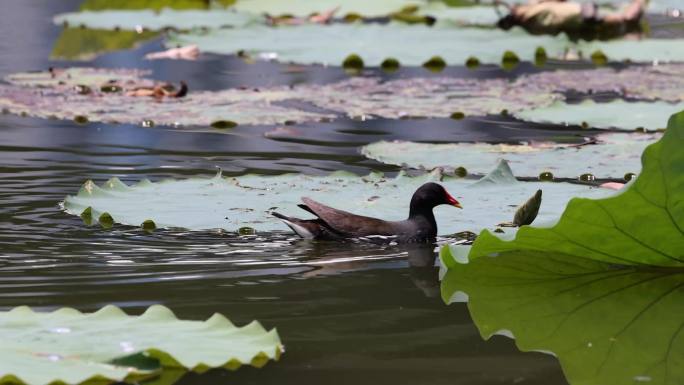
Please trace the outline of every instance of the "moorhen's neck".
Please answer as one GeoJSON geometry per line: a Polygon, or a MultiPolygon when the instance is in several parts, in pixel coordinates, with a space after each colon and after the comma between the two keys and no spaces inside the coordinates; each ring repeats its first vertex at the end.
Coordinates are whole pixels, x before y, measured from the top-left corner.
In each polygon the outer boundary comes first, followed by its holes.
{"type": "Polygon", "coordinates": [[[436,221],[433,213],[433,209],[434,205],[425,202],[412,199],[410,206],[409,219],[416,219],[420,218],[425,219],[436,226],[436,221]]]}

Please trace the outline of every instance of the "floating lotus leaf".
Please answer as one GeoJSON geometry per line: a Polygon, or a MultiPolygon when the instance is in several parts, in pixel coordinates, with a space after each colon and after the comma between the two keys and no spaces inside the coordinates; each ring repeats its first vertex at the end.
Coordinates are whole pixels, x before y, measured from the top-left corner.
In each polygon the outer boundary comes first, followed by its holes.
{"type": "Polygon", "coordinates": [[[669,116],[684,109],[684,103],[650,102],[628,102],[621,100],[616,100],[606,103],[596,103],[590,99],[578,104],[570,104],[560,101],[556,101],[551,106],[522,111],[513,114],[518,118],[528,121],[582,126],[586,125],[593,128],[614,128],[632,130],[639,128],[655,130],[665,126],[664,116],[669,116]]]}
{"type": "MultiPolygon", "coordinates": [[[[206,0],[84,0],[80,6],[80,10],[85,11],[97,11],[119,9],[132,9],[136,10],[143,9],[147,9],[162,10],[163,8],[182,9],[200,9],[207,8],[210,2],[206,0]]],[[[235,0],[212,0],[215,4],[228,5],[232,4],[235,0]]]]}
{"type": "Polygon", "coordinates": [[[77,195],[65,198],[64,207],[68,213],[79,215],[89,206],[95,218],[103,212],[109,212],[117,223],[139,226],[145,220],[152,219],[158,227],[181,227],[195,230],[218,228],[234,231],[246,225],[258,231],[287,230],[286,226],[270,215],[270,210],[276,210],[286,215],[305,217],[310,215],[296,207],[302,197],[307,196],[338,208],[366,215],[398,220],[408,215],[408,205],[413,192],[426,181],[440,181],[464,206],[463,211],[444,206],[435,210],[441,234],[467,230],[476,231],[512,220],[517,206],[523,203],[540,188],[544,190],[544,201],[539,214],[540,219],[556,218],[569,198],[576,195],[597,197],[609,195],[612,191],[565,183],[517,182],[503,162],[503,173],[508,174],[508,178],[498,179],[493,183],[483,184],[458,178],[443,177],[438,171],[418,177],[410,177],[402,174],[395,178],[388,178],[377,174],[361,177],[344,173],[336,173],[326,176],[285,175],[273,176],[247,175],[235,178],[225,178],[218,175],[213,178],[194,178],[183,180],[171,180],[152,183],[146,180],[129,187],[115,178],[99,186],[91,181],[86,182],[77,195]]]}
{"type": "Polygon", "coordinates": [[[55,76],[47,72],[13,74],[6,78],[7,84],[0,84],[0,107],[12,113],[72,120],[76,116],[84,116],[90,121],[113,121],[136,124],[151,119],[158,125],[197,125],[208,126],[214,121],[229,120],[241,125],[258,124],[283,124],[287,122],[307,122],[333,119],[342,115],[389,118],[394,119],[415,116],[449,118],[455,111],[470,116],[498,114],[503,110],[513,113],[547,106],[555,100],[562,100],[566,92],[573,91],[583,93],[619,91],[630,99],[661,100],[679,103],[684,96],[680,90],[684,88],[683,65],[673,64],[653,67],[639,66],[618,71],[608,68],[597,70],[544,72],[522,76],[512,82],[508,79],[440,78],[404,78],[384,82],[377,78],[357,77],[334,83],[321,85],[311,84],[288,87],[279,86],[261,89],[231,89],[219,91],[194,91],[192,83],[187,97],[176,99],[168,98],[158,101],[152,98],[126,96],[126,91],[140,86],[151,86],[154,82],[143,77],[146,73],[141,71],[85,68],[58,69],[55,76]],[[102,92],[102,85],[121,86],[121,92],[102,92]],[[329,112],[313,112],[308,108],[297,108],[308,103],[329,112]],[[92,91],[85,95],[74,88],[86,86],[92,91]]]}
{"type": "Polygon", "coordinates": [[[151,30],[160,30],[165,28],[190,29],[203,27],[210,28],[241,28],[251,23],[263,21],[262,16],[226,9],[200,10],[176,10],[167,8],[160,11],[155,11],[147,9],[137,10],[122,10],[88,11],[59,14],[53,18],[54,23],[60,25],[66,23],[71,26],[84,26],[88,28],[110,30],[114,29],[135,30],[142,27],[151,30]]]}
{"type": "Polygon", "coordinates": [[[97,29],[65,28],[61,33],[55,42],[50,57],[54,59],[77,60],[88,61],[103,53],[133,48],[142,43],[158,36],[158,33],[146,31],[139,33],[135,31],[117,31],[97,29]]]}
{"type": "Polygon", "coordinates": [[[443,1],[431,1],[420,7],[417,13],[420,15],[427,15],[437,18],[438,22],[444,26],[455,25],[460,27],[465,25],[494,26],[499,19],[494,7],[490,6],[447,6],[443,1]]]}
{"type": "Polygon", "coordinates": [[[28,72],[11,74],[4,79],[11,84],[27,87],[33,87],[43,89],[48,89],[53,88],[57,91],[63,91],[79,86],[84,86],[93,89],[98,89],[103,85],[112,84],[108,83],[113,80],[120,84],[140,84],[144,86],[151,86],[153,81],[145,80],[142,77],[151,73],[149,71],[130,69],[100,69],[84,67],[73,67],[75,68],[57,69],[54,75],[49,72],[28,72]]]}
{"type": "Polygon", "coordinates": [[[234,370],[244,363],[259,367],[271,359],[277,360],[283,350],[276,330],[267,331],[257,322],[238,328],[218,313],[205,322],[178,320],[170,310],[162,306],[151,306],[142,316],[129,316],[117,307],[107,306],[94,313],[82,313],[73,309],[65,308],[49,313],[34,312],[29,307],[18,307],[8,312],[0,312],[0,334],[3,342],[0,348],[0,383],[14,383],[34,385],[134,380],[159,375],[161,369],[177,369],[203,372],[210,368],[226,368],[234,370]]]}
{"type": "Polygon", "coordinates": [[[550,171],[557,177],[576,178],[585,173],[590,173],[599,178],[620,178],[627,172],[637,173],[641,169],[640,155],[648,145],[658,140],[662,135],[658,133],[642,134],[604,133],[595,137],[597,143],[579,146],[544,142],[535,142],[520,144],[457,143],[449,144],[435,144],[395,141],[389,142],[383,141],[364,146],[361,150],[363,155],[384,163],[410,167],[431,169],[437,167],[453,168],[464,167],[471,172],[479,174],[486,172],[487,166],[499,159],[506,159],[517,176],[533,177],[544,171],[550,171]]]}
{"type": "Polygon", "coordinates": [[[441,261],[450,266],[441,283],[442,296],[445,302],[450,303],[467,299],[471,315],[483,338],[488,339],[497,334],[514,337],[519,350],[550,352],[557,356],[570,385],[631,385],[639,383],[658,385],[675,385],[684,382],[684,339],[681,316],[684,312],[684,272],[680,269],[663,269],[624,267],[579,257],[549,252],[506,252],[495,258],[477,258],[466,264],[457,263],[444,248],[441,261]]]}
{"type": "Polygon", "coordinates": [[[256,56],[263,54],[275,54],[278,61],[305,64],[326,64],[339,66],[349,54],[356,53],[362,57],[367,66],[378,67],[386,57],[395,57],[406,66],[419,66],[432,57],[438,55],[448,63],[464,63],[469,56],[476,56],[484,63],[499,63],[504,50],[514,49],[521,59],[532,60],[537,46],[545,46],[552,57],[561,55],[568,44],[564,37],[532,36],[519,29],[508,31],[478,28],[456,28],[439,22],[433,26],[413,25],[397,22],[393,22],[386,25],[372,24],[345,24],[285,26],[275,28],[253,24],[247,28],[214,30],[204,34],[172,34],[166,42],[167,46],[197,44],[202,51],[223,54],[233,54],[242,50],[256,56]],[[354,35],[354,39],[345,38],[354,35]]]}
{"type": "Polygon", "coordinates": [[[499,64],[505,52],[511,50],[523,61],[534,61],[537,47],[543,47],[550,58],[563,58],[569,49],[588,57],[598,50],[605,53],[609,60],[626,60],[649,62],[656,60],[665,61],[684,61],[684,44],[681,39],[665,39],[621,40],[605,42],[572,42],[563,35],[553,36],[533,36],[518,28],[507,31],[489,28],[455,28],[448,23],[438,21],[434,26],[412,25],[395,22],[384,25],[374,24],[344,24],[322,25],[312,24],[274,28],[262,25],[251,25],[245,28],[215,30],[205,33],[172,34],[166,44],[170,46],[196,44],[202,51],[223,54],[234,54],[241,50],[256,56],[266,53],[269,58],[276,57],[278,61],[305,64],[315,63],[339,66],[348,54],[355,53],[363,57],[367,66],[379,66],[386,57],[395,57],[407,66],[419,66],[432,56],[441,55],[447,63],[465,63],[469,57],[474,56],[484,63],[499,64]],[[354,39],[344,38],[353,35],[354,39]]]}
{"type": "Polygon", "coordinates": [[[636,62],[643,62],[647,63],[654,62],[680,61],[684,60],[684,41],[680,39],[644,39],[640,40],[626,39],[618,40],[587,42],[583,42],[577,46],[582,52],[589,53],[599,53],[595,64],[603,64],[606,57],[608,61],[621,61],[628,60],[636,62]],[[601,58],[601,52],[605,57],[601,58]]]}
{"type": "Polygon", "coordinates": [[[684,112],[671,116],[665,135],[656,143],[647,147],[642,156],[643,170],[620,195],[598,200],[576,198],[570,201],[562,216],[553,227],[523,227],[512,241],[504,241],[488,231],[483,231],[476,240],[469,255],[471,260],[481,256],[494,255],[507,251],[537,251],[562,254],[612,263],[639,266],[643,265],[684,267],[684,172],[684,152],[680,151],[684,143],[684,112]]]}
{"type": "Polygon", "coordinates": [[[52,116],[62,119],[72,119],[80,115],[91,121],[116,122],[138,124],[151,118],[158,125],[194,125],[209,126],[216,121],[229,121],[241,124],[276,124],[288,121],[316,121],[335,117],[335,115],[309,112],[298,109],[279,106],[275,102],[293,98],[293,92],[285,86],[262,91],[234,89],[216,92],[202,91],[192,91],[184,98],[166,98],[160,101],[150,97],[138,97],[126,96],[125,92],[113,93],[102,93],[99,86],[114,80],[126,90],[141,86],[152,86],[152,81],[138,77],[142,73],[134,70],[100,70],[89,68],[73,68],[61,71],[54,78],[48,72],[17,74],[6,79],[16,85],[10,86],[0,85],[0,106],[18,114],[24,113],[44,117],[52,116]],[[91,86],[92,94],[82,95],[73,89],[77,85],[91,86]]]}
{"type": "Polygon", "coordinates": [[[346,14],[358,14],[367,17],[380,16],[384,16],[409,6],[421,6],[425,2],[418,0],[376,0],[372,1],[360,0],[346,0],[342,2],[335,0],[318,0],[314,1],[306,0],[290,0],[286,2],[275,0],[238,0],[232,8],[240,11],[256,14],[262,14],[267,13],[273,15],[281,15],[286,14],[303,17],[308,16],[314,13],[321,13],[339,7],[337,16],[343,16],[346,14]]]}

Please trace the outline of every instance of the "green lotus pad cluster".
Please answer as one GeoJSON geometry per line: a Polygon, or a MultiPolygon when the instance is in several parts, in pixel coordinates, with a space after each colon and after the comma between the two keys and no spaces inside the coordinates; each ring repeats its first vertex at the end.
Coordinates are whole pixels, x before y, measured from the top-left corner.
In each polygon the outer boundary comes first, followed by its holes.
{"type": "Polygon", "coordinates": [[[245,364],[261,367],[269,360],[278,360],[284,349],[275,330],[267,331],[256,321],[242,327],[236,327],[222,315],[216,314],[205,322],[180,320],[168,309],[159,305],[152,306],[140,316],[130,316],[111,304],[94,313],[83,313],[66,307],[49,313],[35,312],[27,307],[19,307],[6,312],[0,312],[0,383],[40,385],[64,383],[69,384],[122,381],[136,381],[158,377],[165,371],[190,371],[203,372],[211,368],[223,368],[234,370],[245,364]]]}
{"type": "Polygon", "coordinates": [[[483,337],[487,339],[496,334],[514,337],[519,348],[524,351],[550,351],[558,357],[570,384],[598,385],[607,383],[623,385],[645,382],[657,385],[675,385],[683,379],[684,339],[681,316],[684,309],[684,154],[681,149],[684,144],[684,111],[672,116],[662,139],[646,148],[642,157],[642,173],[618,195],[600,199],[575,198],[571,200],[557,222],[551,227],[523,226],[514,236],[503,239],[487,231],[482,232],[471,247],[445,246],[440,253],[443,268],[442,295],[446,303],[467,301],[470,312],[483,337]]]}
{"type": "MultiPolygon", "coordinates": [[[[564,100],[564,94],[570,91],[582,93],[621,91],[621,96],[644,101],[682,102],[684,81],[680,74],[684,69],[681,63],[651,67],[643,66],[619,70],[609,69],[545,72],[521,76],[513,81],[505,79],[445,78],[439,77],[398,79],[384,82],[373,77],[360,77],[323,85],[310,84],[291,87],[274,87],[259,89],[230,89],[219,91],[194,91],[191,84],[188,96],[176,99],[126,96],[126,91],[137,87],[154,85],[152,81],[144,77],[147,73],[141,71],[86,68],[59,69],[55,73],[43,72],[13,74],[4,79],[10,84],[0,84],[0,107],[3,111],[46,118],[53,118],[140,124],[145,121],[157,125],[209,126],[218,121],[227,121],[242,125],[264,124],[269,125],[330,120],[340,116],[372,118],[450,117],[457,113],[467,116],[482,116],[501,112],[533,114],[535,110],[548,108],[553,102],[564,100]],[[318,108],[318,112],[302,106],[302,102],[318,108]]],[[[621,118],[621,114],[602,114],[603,104],[594,103],[581,106],[589,118],[594,114],[601,116],[601,124],[634,130],[635,122],[621,118]]],[[[637,105],[650,122],[656,120],[649,111],[661,112],[669,106],[642,103],[637,105]]]]}

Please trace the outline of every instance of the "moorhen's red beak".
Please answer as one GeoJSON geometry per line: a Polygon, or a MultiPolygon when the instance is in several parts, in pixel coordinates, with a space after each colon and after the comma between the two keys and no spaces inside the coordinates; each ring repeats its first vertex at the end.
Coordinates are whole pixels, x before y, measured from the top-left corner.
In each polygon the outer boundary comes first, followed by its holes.
{"type": "Polygon", "coordinates": [[[462,209],[460,202],[459,202],[453,197],[449,194],[450,193],[445,192],[448,204],[458,208],[462,209]]]}

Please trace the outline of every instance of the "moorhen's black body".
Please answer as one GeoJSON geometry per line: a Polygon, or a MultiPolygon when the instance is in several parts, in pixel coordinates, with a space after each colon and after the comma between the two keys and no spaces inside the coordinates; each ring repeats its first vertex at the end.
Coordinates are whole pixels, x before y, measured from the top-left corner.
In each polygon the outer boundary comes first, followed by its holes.
{"type": "Polygon", "coordinates": [[[296,233],[303,238],[323,240],[338,240],[377,236],[390,237],[399,242],[406,243],[429,242],[437,236],[437,225],[432,211],[435,206],[446,204],[461,208],[460,203],[454,198],[440,185],[436,183],[426,183],[416,190],[411,199],[408,219],[401,221],[387,221],[375,218],[353,214],[324,205],[309,198],[302,198],[303,203],[298,206],[314,215],[318,218],[306,220],[290,217],[274,212],[272,214],[283,221],[296,233]]]}

